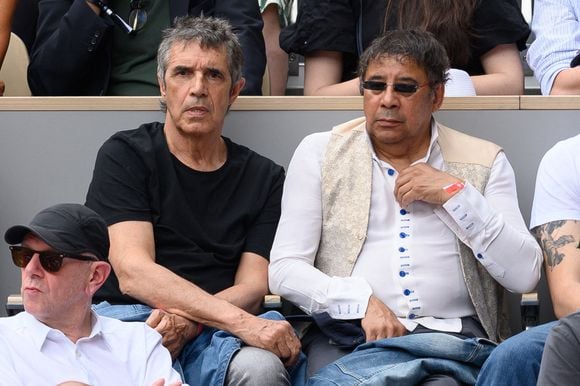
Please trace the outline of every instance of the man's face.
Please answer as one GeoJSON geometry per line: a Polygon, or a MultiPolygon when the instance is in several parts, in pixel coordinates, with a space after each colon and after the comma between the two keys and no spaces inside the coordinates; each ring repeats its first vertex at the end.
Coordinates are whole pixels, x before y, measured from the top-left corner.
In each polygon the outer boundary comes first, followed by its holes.
{"type": "Polygon", "coordinates": [[[392,145],[411,143],[416,140],[421,140],[430,133],[430,123],[432,115],[442,104],[444,90],[443,85],[438,85],[433,88],[429,85],[426,72],[410,60],[400,61],[393,57],[383,57],[370,62],[363,81],[376,81],[388,83],[387,88],[383,91],[368,90],[364,88],[364,110],[367,123],[367,130],[373,144],[392,145]],[[404,84],[420,86],[414,93],[403,93],[395,91],[393,84],[404,84]]]}
{"type": "MultiPolygon", "coordinates": [[[[78,307],[86,307],[90,302],[92,294],[88,287],[89,278],[91,273],[90,262],[77,260],[69,258],[64,259],[61,269],[57,272],[53,273],[45,271],[41,265],[38,254],[35,254],[25,268],[21,268],[22,285],[21,290],[25,310],[49,326],[54,326],[78,307]]],[[[22,246],[39,252],[52,251],[52,248],[36,236],[29,234],[23,239],[22,246]]]]}
{"type": "Polygon", "coordinates": [[[198,42],[174,44],[171,49],[164,82],[160,81],[161,93],[165,98],[167,106],[166,127],[177,130],[181,135],[196,136],[214,132],[221,132],[224,123],[224,119],[229,107],[235,100],[243,87],[244,81],[240,81],[232,87],[232,81],[229,71],[225,46],[218,49],[202,48],[198,42]]]}

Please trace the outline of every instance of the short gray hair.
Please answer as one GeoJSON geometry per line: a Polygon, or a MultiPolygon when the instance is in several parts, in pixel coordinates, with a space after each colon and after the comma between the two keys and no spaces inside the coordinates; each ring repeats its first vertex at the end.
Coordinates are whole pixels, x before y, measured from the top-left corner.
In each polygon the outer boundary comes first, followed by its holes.
{"type": "Polygon", "coordinates": [[[427,75],[430,85],[444,84],[448,78],[447,71],[449,68],[449,60],[445,49],[439,41],[429,32],[423,31],[416,29],[408,30],[396,30],[388,31],[383,35],[375,39],[365,51],[359,61],[358,75],[362,82],[371,62],[385,58],[390,57],[402,62],[407,60],[411,61],[424,70],[427,75]]]}
{"type": "Polygon", "coordinates": [[[157,56],[157,75],[161,82],[165,85],[165,75],[170,57],[171,49],[175,44],[182,43],[187,44],[191,42],[198,42],[202,48],[220,49],[225,46],[227,56],[229,73],[232,80],[232,86],[240,80],[242,76],[243,52],[240,43],[229,22],[220,18],[210,17],[198,17],[184,16],[176,18],[173,26],[163,31],[162,36],[162,40],[159,46],[157,56]]]}

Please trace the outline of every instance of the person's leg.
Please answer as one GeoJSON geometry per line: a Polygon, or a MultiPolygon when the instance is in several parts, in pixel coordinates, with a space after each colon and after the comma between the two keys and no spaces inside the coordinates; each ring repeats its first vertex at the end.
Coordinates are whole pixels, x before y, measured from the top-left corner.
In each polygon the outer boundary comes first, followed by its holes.
{"type": "Polygon", "coordinates": [[[580,312],[577,312],[561,319],[559,323],[554,326],[547,338],[542,358],[541,366],[539,374],[538,385],[568,385],[577,384],[580,377],[580,312]]]}
{"type": "Polygon", "coordinates": [[[453,378],[453,377],[445,375],[432,375],[425,379],[420,383],[420,386],[459,386],[464,385],[453,378]]]}
{"type": "Polygon", "coordinates": [[[492,385],[502,385],[502,384],[514,386],[520,385],[524,386],[535,385],[537,381],[544,344],[550,330],[554,326],[556,322],[552,322],[535,327],[513,336],[500,344],[493,351],[484,364],[479,374],[477,381],[477,385],[485,386],[492,385]]]}
{"type": "Polygon", "coordinates": [[[148,306],[141,304],[112,305],[105,301],[97,304],[92,305],[92,309],[99,315],[108,317],[128,322],[140,321],[143,322],[148,318],[152,311],[152,309],[148,306]]]}
{"type": "Polygon", "coordinates": [[[233,357],[228,368],[226,380],[225,384],[229,386],[240,386],[244,385],[263,386],[290,385],[290,378],[284,366],[279,358],[274,354],[266,350],[249,346],[244,346],[233,357]]]}
{"type": "Polygon", "coordinates": [[[303,350],[307,357],[307,377],[309,378],[322,368],[340,358],[352,352],[352,349],[344,349],[330,343],[329,338],[320,331],[317,326],[313,325],[302,340],[303,350]]]}

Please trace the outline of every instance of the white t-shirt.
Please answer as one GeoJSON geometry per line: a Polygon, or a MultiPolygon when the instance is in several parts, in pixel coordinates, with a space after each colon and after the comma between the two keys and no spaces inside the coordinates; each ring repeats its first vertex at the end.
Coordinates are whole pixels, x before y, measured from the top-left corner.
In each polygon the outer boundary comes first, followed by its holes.
{"type": "Polygon", "coordinates": [[[530,224],[530,229],[553,221],[564,220],[580,220],[580,135],[558,142],[543,157],[538,170],[530,224]]]}
{"type": "Polygon", "coordinates": [[[90,336],[79,339],[75,344],[61,332],[45,325],[25,311],[12,317],[0,318],[0,385],[47,385],[54,386],[65,381],[76,381],[91,385],[141,385],[148,386],[160,378],[164,378],[166,383],[181,380],[180,376],[172,367],[172,361],[168,350],[162,346],[160,334],[142,322],[125,322],[93,314],[93,327],[90,336]]]}

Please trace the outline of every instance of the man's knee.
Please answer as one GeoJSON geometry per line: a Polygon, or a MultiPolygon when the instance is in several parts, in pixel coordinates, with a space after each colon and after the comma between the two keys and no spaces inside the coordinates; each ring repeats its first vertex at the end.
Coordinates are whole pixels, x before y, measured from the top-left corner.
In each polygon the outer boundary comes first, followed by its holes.
{"type": "Polygon", "coordinates": [[[534,358],[540,358],[542,353],[547,336],[553,325],[553,323],[549,323],[538,326],[515,335],[503,342],[494,349],[488,360],[492,359],[505,359],[505,363],[509,364],[515,358],[525,358],[529,359],[534,358]]]}
{"type": "Polygon", "coordinates": [[[229,366],[228,371],[226,384],[229,386],[244,385],[268,386],[279,385],[290,385],[290,379],[288,373],[280,359],[274,354],[266,350],[248,346],[242,348],[234,355],[229,366]]]}
{"type": "Polygon", "coordinates": [[[503,384],[518,385],[523,385],[536,384],[545,341],[550,330],[554,324],[548,323],[536,327],[513,336],[496,347],[483,365],[477,381],[477,385],[503,384]]]}

